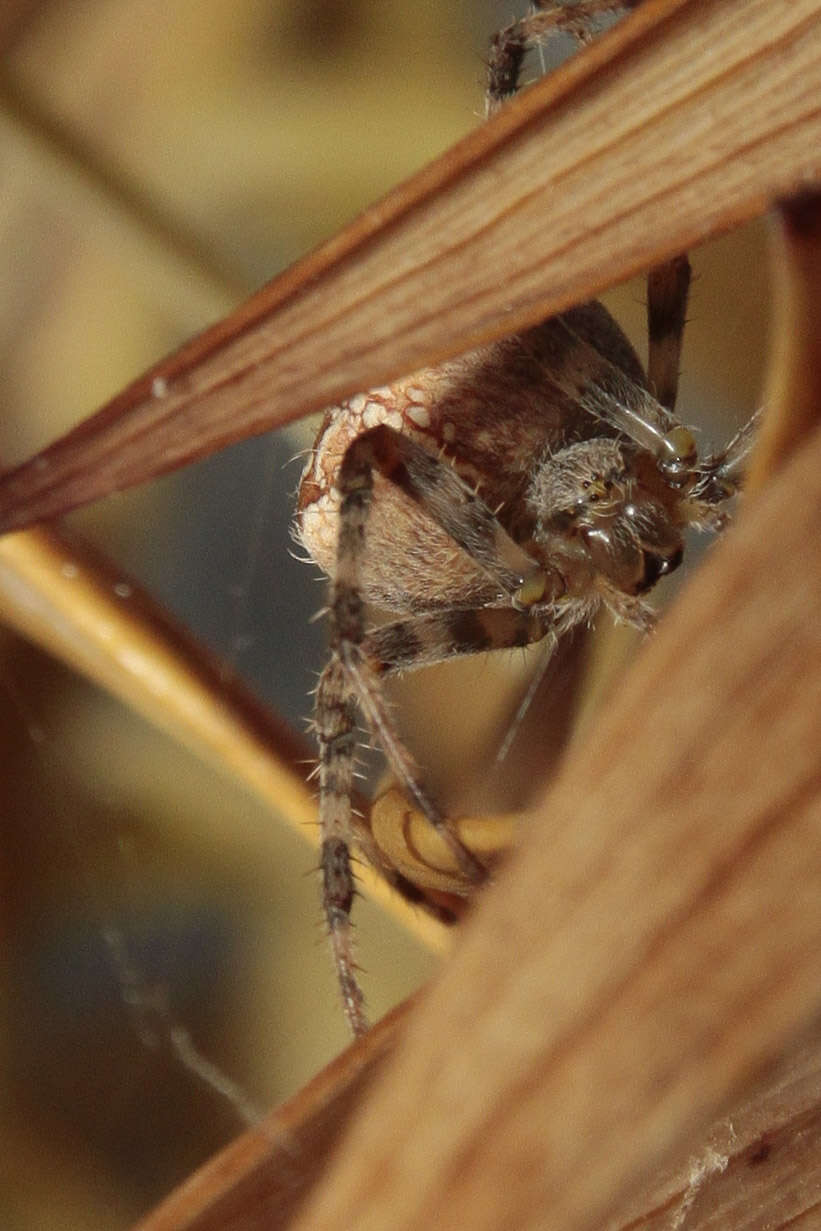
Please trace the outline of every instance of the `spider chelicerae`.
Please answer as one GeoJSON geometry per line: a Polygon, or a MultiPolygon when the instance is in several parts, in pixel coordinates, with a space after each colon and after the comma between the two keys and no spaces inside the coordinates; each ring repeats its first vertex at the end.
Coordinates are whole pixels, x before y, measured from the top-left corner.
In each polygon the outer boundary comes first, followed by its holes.
{"type": "MultiPolygon", "coordinates": [[[[487,875],[487,868],[440,810],[397,732],[381,688],[385,677],[457,656],[542,642],[552,648],[568,630],[593,618],[602,604],[618,619],[648,632],[656,616],[641,596],[681,562],[685,527],[718,530],[726,519],[725,504],[738,490],[753,433],[753,419],[718,453],[700,459],[693,435],[673,414],[690,273],[684,255],[652,271],[648,278],[648,373],[603,305],[589,302],[514,336],[349,400],[327,411],[303,475],[298,498],[297,537],[330,579],[330,658],[316,689],[315,726],[319,749],[322,897],[346,1014],[355,1034],[368,1028],[352,950],[350,912],[354,894],[352,839],[395,887],[413,900],[425,898],[425,888],[376,841],[369,827],[351,814],[357,716],[360,710],[403,790],[451,849],[456,870],[446,888],[461,895],[487,875]],[[365,623],[368,604],[398,617],[373,629],[365,623]]],[[[637,4],[583,0],[571,6],[544,4],[493,37],[488,63],[488,110],[492,112],[517,90],[524,53],[560,29],[586,40],[596,16],[637,4]]]]}

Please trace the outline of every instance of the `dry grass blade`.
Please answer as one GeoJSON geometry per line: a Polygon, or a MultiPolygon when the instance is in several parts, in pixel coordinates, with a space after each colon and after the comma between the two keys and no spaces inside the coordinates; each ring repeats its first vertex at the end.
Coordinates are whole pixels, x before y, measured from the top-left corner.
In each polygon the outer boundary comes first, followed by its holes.
{"type": "MultiPolygon", "coordinates": [[[[818,1040],[816,1035],[709,1129],[698,1152],[636,1194],[629,1206],[606,1224],[607,1231],[703,1231],[721,1227],[784,1229],[798,1225],[802,1215],[816,1218],[821,1190],[821,1109],[818,1040]]],[[[295,1097],[202,1168],[134,1231],[246,1231],[286,1227],[328,1163],[331,1151],[373,1078],[399,1042],[403,1023],[411,1006],[409,1002],[381,1022],[367,1037],[345,1052],[295,1097]]]]}
{"type": "Polygon", "coordinates": [[[525,1227],[596,1228],[672,1149],[684,1153],[696,1132],[820,1009],[816,959],[821,938],[821,767],[817,740],[821,645],[817,615],[821,582],[821,437],[817,431],[711,556],[588,738],[575,749],[515,855],[465,926],[455,956],[410,1023],[396,1058],[349,1134],[300,1228],[525,1227]]]}
{"type": "Polygon", "coordinates": [[[808,192],[784,205],[779,214],[776,255],[772,262],[776,311],[776,329],[764,398],[768,412],[763,422],[747,483],[748,490],[756,490],[817,424],[821,399],[821,334],[817,325],[819,294],[821,290],[821,212],[818,193],[808,192]]]}
{"type": "Polygon", "coordinates": [[[723,1228],[776,1231],[801,1225],[803,1216],[817,1221],[821,1194],[821,1065],[818,1036],[816,1031],[800,1049],[759,1083],[742,1103],[734,1104],[729,1114],[712,1125],[699,1149],[649,1190],[640,1193],[629,1209],[607,1224],[605,1231],[708,1231],[723,1228]]]}
{"type": "MultiPolygon", "coordinates": [[[[186,746],[203,755],[250,788],[279,815],[287,819],[307,841],[317,841],[314,791],[306,780],[313,760],[311,747],[271,712],[137,585],[78,536],[37,528],[0,539],[0,619],[104,688],[186,746]]],[[[362,868],[363,888],[436,949],[444,945],[443,927],[431,917],[408,908],[367,865],[362,868]]]]}
{"type": "Polygon", "coordinates": [[[195,750],[209,753],[267,800],[306,824],[313,817],[313,798],[305,783],[304,763],[310,756],[309,746],[244,690],[198,642],[129,578],[77,536],[42,528],[6,536],[0,542],[0,617],[7,624],[124,701],[129,706],[195,750]]]}
{"type": "Polygon", "coordinates": [[[407,1002],[382,1020],[368,1035],[349,1048],[290,1100],[216,1157],[171,1195],[156,1211],[138,1225],[135,1231],[250,1231],[251,1227],[273,1231],[288,1226],[296,1210],[325,1169],[340,1130],[393,1049],[412,1002],[407,1002]]]}
{"type": "Polygon", "coordinates": [[[87,145],[73,135],[69,127],[54,119],[37,101],[4,73],[0,64],[0,140],[9,162],[23,165],[27,179],[35,183],[56,183],[62,208],[73,216],[90,218],[96,236],[101,243],[109,237],[124,261],[132,254],[156,281],[157,295],[171,297],[178,306],[182,301],[192,315],[207,321],[225,314],[246,291],[238,280],[227,275],[188,231],[173,226],[132,183],[123,182],[112,167],[97,159],[87,145]]]}
{"type": "Polygon", "coordinates": [[[649,0],[580,58],[548,78],[234,313],[133,384],[92,419],[0,481],[0,517],[6,529],[51,516],[189,461],[227,443],[294,419],[350,393],[538,319],[759,212],[772,200],[820,177],[821,1],[805,0],[775,7],[766,0],[649,0]]]}

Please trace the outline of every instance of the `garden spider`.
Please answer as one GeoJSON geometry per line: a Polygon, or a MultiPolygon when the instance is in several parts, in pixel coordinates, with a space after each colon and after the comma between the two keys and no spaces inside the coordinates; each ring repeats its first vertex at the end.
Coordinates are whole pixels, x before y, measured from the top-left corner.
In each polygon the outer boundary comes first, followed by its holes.
{"type": "MultiPolygon", "coordinates": [[[[606,606],[616,618],[647,632],[654,623],[653,611],[640,597],[681,562],[685,526],[716,530],[725,522],[724,505],[738,488],[752,436],[752,420],[721,453],[700,460],[692,433],[674,417],[679,357],[690,274],[686,256],[651,272],[648,281],[649,360],[647,377],[625,336],[601,304],[588,303],[503,340],[347,401],[327,412],[301,479],[296,532],[301,543],[330,578],[330,658],[316,690],[315,724],[319,750],[322,899],[348,1021],[357,1035],[367,1028],[351,943],[350,909],[355,891],[350,850],[354,828],[359,847],[393,885],[413,900],[426,899],[425,891],[351,814],[357,710],[361,710],[404,792],[446,842],[458,868],[445,887],[463,895],[488,874],[485,865],[458,836],[456,826],[439,809],[395,730],[380,684],[384,677],[458,656],[543,641],[552,649],[562,635],[606,606]],[[366,603],[400,617],[373,629],[365,628],[366,603]]],[[[489,111],[515,91],[525,49],[560,28],[585,36],[591,16],[622,6],[592,0],[565,9],[550,4],[499,33],[492,41],[488,74],[489,111]]]]}

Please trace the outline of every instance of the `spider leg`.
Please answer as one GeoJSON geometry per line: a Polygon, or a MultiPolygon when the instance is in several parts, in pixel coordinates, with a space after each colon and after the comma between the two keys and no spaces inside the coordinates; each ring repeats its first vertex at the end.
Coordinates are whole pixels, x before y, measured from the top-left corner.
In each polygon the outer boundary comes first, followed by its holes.
{"type": "Polygon", "coordinates": [[[700,469],[700,477],[693,494],[710,503],[719,503],[732,497],[743,485],[748,461],[763,412],[759,408],[730,440],[723,450],[706,458],[700,469]]]}
{"type": "Polygon", "coordinates": [[[644,634],[652,632],[657,625],[658,615],[654,608],[638,596],[628,594],[602,580],[598,583],[604,603],[616,619],[635,628],[644,634]]]}
{"type": "Polygon", "coordinates": [[[384,424],[358,436],[348,449],[337,477],[341,496],[336,574],[331,589],[330,616],[331,658],[318,683],[315,706],[315,723],[319,748],[321,866],[323,904],[346,1015],[355,1034],[367,1030],[363,996],[357,980],[350,919],[355,887],[350,851],[353,829],[351,806],[356,740],[356,711],[359,706],[404,789],[449,845],[464,877],[478,883],[485,875],[483,866],[461,842],[423,784],[414,762],[397,734],[378,680],[381,673],[409,665],[418,646],[420,662],[442,656],[442,638],[456,644],[456,652],[471,653],[500,644],[522,644],[546,634],[547,626],[528,618],[530,608],[561,591],[561,578],[552,579],[519,548],[488,509],[451,467],[384,424]],[[384,475],[426,510],[499,586],[501,599],[510,605],[477,612],[454,612],[392,626],[393,631],[365,635],[365,611],[358,581],[372,494],[374,470],[384,475]]]}
{"type": "Polygon", "coordinates": [[[357,436],[348,448],[339,470],[337,484],[341,495],[337,563],[332,598],[332,642],[360,643],[363,635],[363,606],[359,596],[358,573],[372,496],[373,472],[379,472],[415,502],[498,586],[500,598],[521,609],[564,592],[563,580],[534,561],[510,536],[484,502],[448,463],[434,456],[415,441],[383,423],[357,436]]]}
{"type": "MultiPolygon", "coordinates": [[[[368,1027],[353,949],[351,910],[356,890],[351,859],[352,833],[369,860],[399,893],[415,902],[427,902],[426,896],[390,865],[365,825],[356,825],[351,813],[357,702],[362,708],[406,791],[444,837],[453,835],[421,782],[419,772],[393,729],[379,685],[379,678],[462,654],[477,654],[484,650],[532,643],[548,633],[549,621],[533,612],[520,612],[512,608],[490,608],[485,611],[452,611],[388,623],[368,634],[359,647],[353,682],[339,655],[335,653],[322,673],[316,693],[315,724],[319,755],[322,903],[346,1016],[354,1034],[363,1034],[368,1027]]],[[[478,880],[485,870],[471,855],[466,879],[478,880]]],[[[454,838],[461,865],[469,852],[454,838]]]]}
{"type": "Polygon", "coordinates": [[[480,882],[486,873],[482,864],[465,848],[451,824],[426,789],[419,770],[396,729],[379,681],[383,678],[455,657],[506,648],[522,647],[550,636],[552,651],[558,639],[557,627],[563,632],[588,612],[588,604],[571,601],[559,620],[552,604],[541,604],[526,613],[512,608],[458,609],[397,621],[370,632],[346,660],[359,705],[404,791],[449,846],[466,880],[480,882]]]}
{"type": "Polygon", "coordinates": [[[356,704],[349,682],[338,656],[333,656],[320,677],[315,700],[315,722],[319,752],[320,807],[319,812],[321,848],[322,903],[346,1017],[354,1034],[359,1035],[367,1032],[368,1024],[364,1009],[364,998],[357,979],[350,918],[350,913],[355,893],[355,885],[351,861],[351,807],[356,739],[356,704]]]}
{"type": "Polygon", "coordinates": [[[582,337],[571,327],[566,313],[554,318],[573,343],[557,352],[556,360],[545,371],[545,377],[591,415],[626,437],[655,457],[658,467],[672,487],[687,487],[698,474],[697,448],[691,432],[643,386],[639,384],[582,337]]]}
{"type": "Polygon", "coordinates": [[[674,409],[677,397],[681,351],[686,318],[686,310],[692,269],[686,255],[681,255],[650,271],[647,280],[648,365],[647,373],[650,388],[659,403],[670,411],[674,409]]]}
{"type": "MultiPolygon", "coordinates": [[[[487,113],[492,114],[519,90],[522,65],[527,51],[561,34],[569,34],[581,43],[589,41],[595,31],[595,20],[603,15],[624,13],[638,6],[641,0],[580,0],[576,3],[549,2],[545,0],[535,0],[533,11],[499,31],[491,40],[488,60],[486,89],[487,113]]],[[[680,358],[690,280],[690,264],[685,254],[654,268],[648,275],[648,376],[650,387],[659,403],[671,412],[675,405],[678,387],[680,358]]]]}
{"type": "Polygon", "coordinates": [[[398,892],[415,903],[422,904],[449,921],[447,912],[437,910],[414,885],[388,864],[365,823],[353,819],[351,803],[357,734],[356,729],[357,697],[339,657],[334,654],[320,677],[315,700],[315,723],[319,753],[320,804],[320,866],[322,881],[322,903],[345,1014],[352,1031],[357,1036],[365,1033],[368,1027],[363,994],[358,980],[350,915],[356,892],[351,853],[353,832],[369,860],[398,892]]]}
{"type": "Polygon", "coordinates": [[[729,519],[729,515],[724,506],[737,494],[743,485],[748,461],[763,411],[759,408],[734,435],[723,450],[706,458],[698,468],[696,481],[686,500],[682,502],[682,510],[690,524],[699,529],[717,531],[724,529],[729,519]]]}
{"type": "MultiPolygon", "coordinates": [[[[510,607],[449,609],[441,612],[429,613],[390,623],[370,631],[361,644],[361,656],[369,664],[371,685],[379,688],[379,680],[407,671],[421,668],[456,657],[496,650],[522,647],[544,640],[548,646],[547,660],[553,652],[561,634],[592,613],[589,601],[569,599],[559,604],[540,604],[528,611],[520,611],[510,607]]],[[[380,708],[379,695],[360,699],[364,709],[371,713],[380,708]]],[[[404,797],[419,798],[419,785],[404,781],[404,797]]],[[[470,885],[471,880],[459,875],[461,886],[470,885]]],[[[410,852],[411,861],[419,861],[419,852],[410,852]]],[[[382,866],[386,860],[381,851],[377,866],[382,866]]],[[[404,853],[397,866],[408,858],[404,853]]],[[[395,853],[386,857],[398,860],[395,853]]]]}
{"type": "Polygon", "coordinates": [[[655,455],[661,452],[665,435],[677,422],[672,414],[644,387],[633,380],[604,354],[573,329],[565,313],[554,319],[569,337],[571,344],[559,350],[545,369],[545,379],[553,384],[593,416],[629,438],[642,448],[655,455]]]}
{"type": "Polygon", "coordinates": [[[520,85],[520,75],[526,52],[532,48],[543,45],[552,38],[563,33],[569,34],[580,42],[588,42],[595,32],[595,21],[599,16],[622,13],[637,6],[642,0],[580,0],[576,2],[537,0],[528,15],[513,22],[495,34],[491,40],[488,57],[486,91],[487,110],[489,115],[516,93],[520,85]]]}
{"type": "MultiPolygon", "coordinates": [[[[381,473],[415,501],[499,586],[501,602],[513,608],[513,624],[518,610],[526,610],[563,592],[562,578],[548,574],[513,541],[487,507],[449,465],[430,454],[418,444],[383,424],[357,437],[346,452],[337,478],[341,497],[336,572],[332,588],[330,628],[332,654],[341,664],[351,689],[398,778],[418,806],[449,843],[464,873],[480,881],[484,870],[453,835],[441,811],[422,786],[417,769],[396,733],[378,682],[380,659],[365,652],[364,604],[359,589],[359,575],[372,496],[374,471],[381,473]]],[[[454,614],[446,630],[432,622],[433,642],[444,636],[473,652],[494,645],[489,612],[454,614]]],[[[417,640],[405,646],[405,661],[421,649],[417,640]]],[[[400,652],[401,646],[392,646],[393,654],[400,652]]]]}
{"type": "Polygon", "coordinates": [[[452,609],[388,623],[369,632],[362,643],[361,650],[373,673],[385,678],[409,670],[417,669],[453,658],[497,649],[524,647],[550,636],[554,645],[559,635],[584,616],[580,615],[568,623],[567,617],[558,622],[554,605],[540,604],[526,611],[505,607],[452,609]]]}

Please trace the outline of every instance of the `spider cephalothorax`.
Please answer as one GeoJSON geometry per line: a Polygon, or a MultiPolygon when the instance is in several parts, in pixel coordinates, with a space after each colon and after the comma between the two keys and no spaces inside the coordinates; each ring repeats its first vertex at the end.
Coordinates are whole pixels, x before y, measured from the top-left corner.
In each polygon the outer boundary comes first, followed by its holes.
{"type": "Polygon", "coordinates": [[[625,594],[637,595],[649,589],[661,576],[674,570],[682,560],[683,546],[677,503],[643,485],[640,478],[642,456],[633,449],[615,440],[601,439],[577,442],[546,458],[536,470],[527,497],[535,516],[534,544],[563,574],[568,592],[573,590],[575,573],[582,572],[575,584],[588,588],[598,573],[625,594]]]}
{"type": "MultiPolygon", "coordinates": [[[[354,893],[350,850],[354,825],[351,804],[357,714],[360,710],[409,800],[422,811],[450,848],[456,872],[434,884],[458,894],[484,877],[486,868],[434,801],[397,733],[381,689],[383,677],[455,656],[543,641],[550,647],[567,631],[606,606],[616,617],[647,631],[655,616],[641,595],[681,562],[685,527],[719,528],[723,504],[736,492],[753,430],[750,423],[719,454],[700,460],[692,434],[673,414],[690,266],[682,256],[651,273],[648,284],[649,377],[616,323],[599,303],[583,305],[525,331],[347,401],[327,412],[301,480],[296,536],[330,578],[330,659],[317,687],[315,717],[319,751],[323,900],[348,1019],[357,1033],[367,1026],[351,950],[349,916],[354,893]],[[374,604],[396,618],[373,629],[366,627],[367,604],[374,604]]],[[[567,10],[553,4],[513,25],[494,42],[489,79],[500,94],[511,92],[510,57],[554,23],[617,7],[594,0],[567,10]]],[[[406,895],[419,898],[426,887],[379,844],[365,826],[356,834],[368,857],[406,895]]]]}

